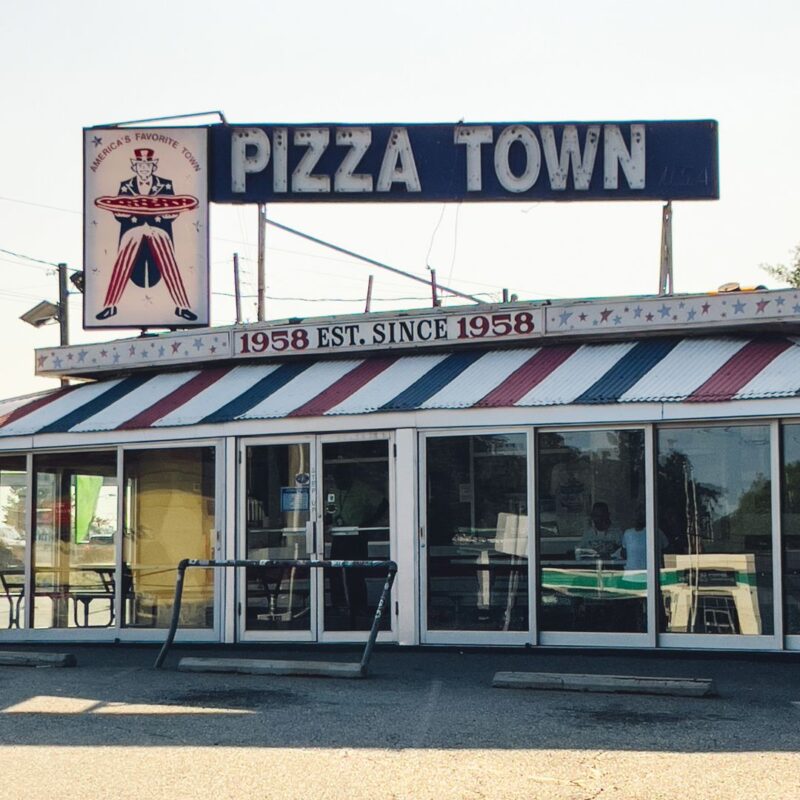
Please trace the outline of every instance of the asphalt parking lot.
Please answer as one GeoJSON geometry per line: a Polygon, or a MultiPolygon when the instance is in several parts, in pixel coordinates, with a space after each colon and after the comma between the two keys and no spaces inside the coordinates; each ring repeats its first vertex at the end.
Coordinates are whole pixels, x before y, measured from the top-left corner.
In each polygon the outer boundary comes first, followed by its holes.
{"type": "Polygon", "coordinates": [[[0,667],[0,767],[6,798],[345,798],[620,798],[727,797],[796,798],[800,789],[800,705],[800,656],[767,656],[543,651],[376,650],[371,678],[361,681],[176,672],[175,664],[184,655],[357,660],[357,649],[275,648],[174,648],[163,671],[152,670],[156,647],[106,646],[24,647],[7,645],[0,649],[75,653],[79,665],[73,669],[0,667]],[[715,678],[720,695],[712,699],[491,689],[491,677],[500,670],[715,678]]]}

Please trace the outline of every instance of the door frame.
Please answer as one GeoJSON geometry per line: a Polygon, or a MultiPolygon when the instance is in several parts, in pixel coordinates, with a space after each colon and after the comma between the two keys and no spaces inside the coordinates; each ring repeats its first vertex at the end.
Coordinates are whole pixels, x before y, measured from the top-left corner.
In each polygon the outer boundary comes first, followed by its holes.
{"type": "MultiPolygon", "coordinates": [[[[310,520],[314,526],[314,549],[310,556],[317,558],[324,556],[323,496],[324,487],[323,472],[323,445],[330,442],[341,442],[386,440],[389,470],[389,533],[390,557],[397,561],[395,432],[391,431],[285,435],[238,438],[237,443],[237,486],[236,552],[244,557],[246,553],[246,447],[294,444],[308,444],[310,449],[310,520]]],[[[324,570],[312,569],[310,629],[301,631],[250,631],[246,629],[245,598],[246,585],[245,568],[237,568],[235,581],[236,635],[238,641],[251,642],[348,643],[361,643],[367,640],[370,631],[324,631],[324,570]]],[[[396,596],[398,587],[395,583],[392,601],[385,615],[389,619],[390,629],[378,633],[378,642],[396,642],[398,634],[396,596]]]]}
{"type": "MultiPolygon", "coordinates": [[[[237,443],[237,469],[236,532],[235,541],[236,553],[246,559],[247,549],[246,506],[247,466],[246,449],[250,447],[308,444],[310,468],[309,500],[310,508],[309,520],[315,526],[314,547],[316,547],[319,534],[317,507],[317,453],[316,436],[308,434],[240,438],[237,443]]],[[[309,626],[307,630],[286,630],[280,631],[248,630],[246,626],[246,568],[240,567],[233,569],[236,575],[234,597],[236,612],[236,636],[238,641],[251,642],[317,642],[319,617],[318,584],[314,574],[320,570],[313,570],[310,577],[309,626]]]]}

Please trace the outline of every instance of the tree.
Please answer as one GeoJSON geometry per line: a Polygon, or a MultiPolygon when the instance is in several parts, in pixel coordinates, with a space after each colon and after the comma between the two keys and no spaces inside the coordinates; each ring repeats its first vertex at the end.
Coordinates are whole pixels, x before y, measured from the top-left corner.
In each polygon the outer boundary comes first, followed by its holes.
{"type": "Polygon", "coordinates": [[[787,283],[794,288],[800,288],[800,243],[793,250],[792,260],[790,265],[780,264],[773,265],[765,264],[760,264],[761,268],[771,276],[779,280],[787,283]]]}

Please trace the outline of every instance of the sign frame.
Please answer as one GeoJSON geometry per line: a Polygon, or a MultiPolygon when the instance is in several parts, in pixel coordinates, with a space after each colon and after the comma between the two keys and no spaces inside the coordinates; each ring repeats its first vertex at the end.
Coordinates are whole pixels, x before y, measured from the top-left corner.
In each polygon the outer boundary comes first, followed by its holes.
{"type": "Polygon", "coordinates": [[[116,127],[112,125],[83,128],[83,256],[85,283],[83,298],[83,326],[85,330],[148,328],[207,328],[210,324],[211,277],[210,272],[209,187],[209,126],[116,127]],[[153,287],[153,295],[143,294],[148,305],[157,298],[164,313],[154,319],[149,312],[142,316],[120,313],[114,299],[121,300],[132,282],[144,290],[153,287]],[[118,196],[97,197],[90,175],[112,159],[117,163],[128,157],[131,170],[117,174],[118,196]],[[97,228],[105,228],[105,261],[110,262],[108,216],[112,214],[121,227],[113,265],[98,266],[97,228]],[[139,200],[143,195],[133,194],[130,200],[122,194],[126,184],[137,187],[140,175],[133,163],[152,161],[150,201],[139,200]],[[183,213],[180,197],[190,197],[197,203],[184,214],[192,217],[193,234],[182,224],[178,233],[173,233],[173,225],[183,213]],[[127,265],[122,264],[122,239],[126,234],[138,238],[128,244],[137,248],[125,278],[127,265]],[[189,242],[195,263],[188,267],[194,281],[188,281],[181,264],[189,242]],[[142,209],[114,213],[115,205],[126,201],[141,204],[142,209]],[[163,175],[159,174],[158,164],[166,152],[171,163],[163,175]],[[146,204],[166,204],[163,216],[146,204]],[[105,291],[102,307],[92,300],[105,291]],[[185,179],[191,171],[198,177],[191,184],[185,179]],[[182,171],[174,167],[182,156],[185,163],[182,171]],[[111,284],[116,274],[119,284],[112,294],[111,284]],[[97,151],[96,159],[90,159],[90,145],[97,151]],[[139,235],[148,225],[151,236],[139,235]],[[174,174],[181,174],[181,184],[177,185],[174,174]],[[127,155],[114,155],[118,149],[127,155]],[[151,284],[147,278],[157,275],[151,284]],[[188,192],[178,191],[188,185],[188,192]],[[144,286],[138,280],[144,275],[144,286]]]}

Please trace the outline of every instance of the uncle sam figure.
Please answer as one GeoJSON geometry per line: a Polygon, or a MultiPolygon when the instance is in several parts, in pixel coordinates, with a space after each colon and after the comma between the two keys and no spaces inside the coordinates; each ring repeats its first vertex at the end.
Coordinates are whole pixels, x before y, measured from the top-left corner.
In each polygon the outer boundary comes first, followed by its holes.
{"type": "MultiPolygon", "coordinates": [[[[172,225],[177,213],[163,213],[156,215],[148,215],[115,211],[114,215],[121,227],[117,254],[105,296],[104,307],[95,317],[100,321],[117,315],[117,306],[129,282],[143,288],[155,286],[162,278],[175,307],[175,316],[188,321],[197,321],[197,316],[192,310],[175,256],[172,225]]],[[[130,163],[134,176],[122,182],[117,193],[119,197],[154,196],[174,196],[172,180],[157,175],[158,160],[152,148],[136,148],[130,163]]]]}

